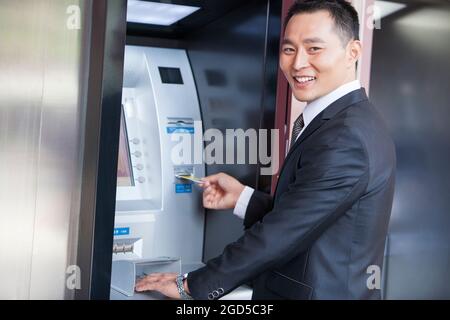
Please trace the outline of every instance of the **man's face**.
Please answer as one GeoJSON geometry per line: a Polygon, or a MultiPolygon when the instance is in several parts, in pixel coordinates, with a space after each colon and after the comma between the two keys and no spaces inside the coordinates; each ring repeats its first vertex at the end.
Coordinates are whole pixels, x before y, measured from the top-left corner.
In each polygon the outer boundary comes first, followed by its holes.
{"type": "Polygon", "coordinates": [[[293,16],[287,25],[280,55],[280,67],[288,81],[297,100],[308,102],[312,101],[329,93],[343,84],[355,79],[355,73],[354,64],[360,53],[360,41],[351,41],[345,45],[337,30],[333,19],[327,11],[322,10],[312,13],[304,13],[293,16]]]}

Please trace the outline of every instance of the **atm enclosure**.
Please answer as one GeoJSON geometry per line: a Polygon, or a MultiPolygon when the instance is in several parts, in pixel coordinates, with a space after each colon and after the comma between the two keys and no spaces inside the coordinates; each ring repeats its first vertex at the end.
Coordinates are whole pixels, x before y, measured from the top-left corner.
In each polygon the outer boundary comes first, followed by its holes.
{"type": "MultiPolygon", "coordinates": [[[[165,38],[150,28],[146,34],[140,26],[128,28],[128,38],[125,50],[121,121],[117,178],[117,188],[111,278],[111,299],[160,299],[164,297],[154,292],[134,293],[135,282],[141,277],[154,272],[168,272],[185,273],[199,268],[209,259],[221,253],[225,245],[236,240],[243,232],[242,221],[233,215],[231,211],[219,212],[205,210],[202,205],[202,189],[191,181],[180,179],[176,175],[192,175],[199,178],[222,171],[231,174],[252,187],[268,190],[271,177],[260,177],[259,165],[217,164],[205,165],[202,152],[204,146],[203,132],[211,127],[224,133],[226,129],[273,128],[276,88],[276,84],[280,7],[268,1],[254,1],[248,4],[236,5],[227,12],[223,12],[207,25],[192,28],[191,32],[175,39],[165,38]]],[[[222,299],[251,299],[252,289],[244,284],[222,299]]]]}

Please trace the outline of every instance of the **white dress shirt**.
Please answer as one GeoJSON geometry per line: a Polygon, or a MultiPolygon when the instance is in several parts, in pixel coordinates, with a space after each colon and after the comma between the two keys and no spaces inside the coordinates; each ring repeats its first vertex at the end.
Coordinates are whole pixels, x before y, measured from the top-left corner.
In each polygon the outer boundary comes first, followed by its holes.
{"type": "MultiPolygon", "coordinates": [[[[317,99],[307,104],[303,112],[304,122],[304,127],[298,135],[296,139],[304,132],[308,125],[312,122],[314,118],[334,102],[345,95],[353,91],[360,89],[361,87],[359,80],[354,80],[343,85],[328,94],[317,99]]],[[[250,187],[246,186],[241,193],[233,212],[234,214],[244,220],[248,204],[253,193],[254,189],[250,187]]]]}

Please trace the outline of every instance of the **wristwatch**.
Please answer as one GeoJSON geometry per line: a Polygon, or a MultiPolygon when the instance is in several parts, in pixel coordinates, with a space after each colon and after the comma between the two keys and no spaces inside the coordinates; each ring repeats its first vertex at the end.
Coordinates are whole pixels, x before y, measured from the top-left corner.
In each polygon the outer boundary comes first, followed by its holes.
{"type": "Polygon", "coordinates": [[[185,291],[183,282],[187,277],[187,273],[185,274],[180,274],[176,277],[176,281],[177,289],[180,295],[183,300],[193,300],[193,298],[185,291]]]}

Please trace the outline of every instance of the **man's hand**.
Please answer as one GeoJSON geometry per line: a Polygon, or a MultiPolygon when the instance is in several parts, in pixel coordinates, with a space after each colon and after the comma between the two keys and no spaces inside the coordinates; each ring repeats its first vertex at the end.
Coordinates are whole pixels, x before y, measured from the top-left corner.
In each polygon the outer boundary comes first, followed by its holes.
{"type": "Polygon", "coordinates": [[[222,173],[220,173],[213,175],[209,176],[202,179],[203,183],[200,185],[204,188],[203,197],[203,207],[210,209],[231,209],[235,207],[241,193],[244,190],[245,186],[241,184],[238,180],[226,174],[222,173]]]}
{"type": "MultiPolygon", "coordinates": [[[[153,291],[157,291],[166,296],[173,299],[181,299],[180,295],[177,288],[176,282],[176,278],[178,274],[174,273],[155,273],[147,276],[139,280],[136,284],[135,290],[138,292],[148,291],[152,290],[153,291]]],[[[185,288],[186,291],[186,285],[185,288]]]]}

